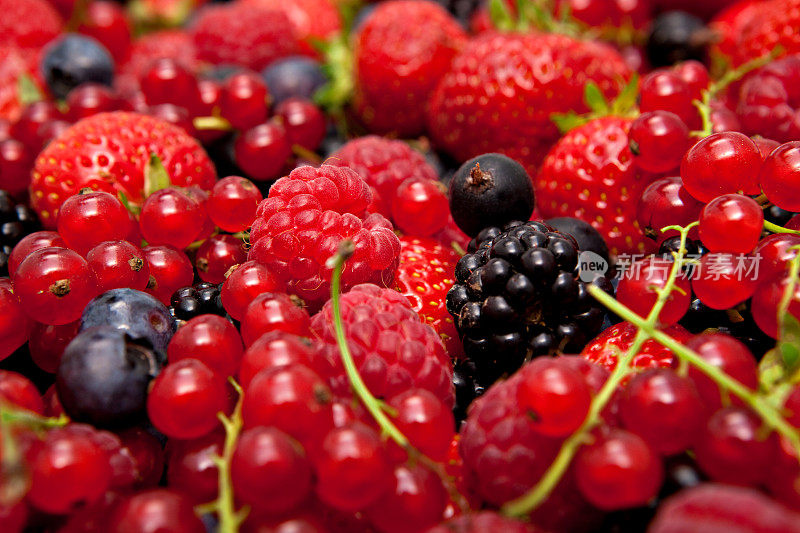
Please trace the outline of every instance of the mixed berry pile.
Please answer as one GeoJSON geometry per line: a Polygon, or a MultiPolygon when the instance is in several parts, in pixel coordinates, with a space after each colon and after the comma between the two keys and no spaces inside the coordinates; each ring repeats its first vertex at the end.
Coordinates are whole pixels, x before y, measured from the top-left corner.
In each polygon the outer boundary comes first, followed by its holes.
{"type": "Polygon", "coordinates": [[[0,531],[4,533],[340,533],[627,532],[800,533],[800,0],[231,0],[0,0],[0,531]]]}

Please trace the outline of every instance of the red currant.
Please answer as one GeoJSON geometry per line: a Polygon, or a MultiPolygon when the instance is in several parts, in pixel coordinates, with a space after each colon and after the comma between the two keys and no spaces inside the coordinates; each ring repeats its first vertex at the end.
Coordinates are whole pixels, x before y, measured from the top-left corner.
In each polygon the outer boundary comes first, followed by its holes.
{"type": "Polygon", "coordinates": [[[21,239],[16,245],[9,256],[8,263],[9,274],[13,280],[17,269],[26,257],[35,251],[50,247],[61,247],[66,248],[66,244],[58,233],[53,231],[38,231],[30,234],[21,239]]]}
{"type": "Polygon", "coordinates": [[[707,202],[723,194],[745,192],[758,188],[758,176],[762,164],[760,152],[754,142],[746,135],[736,132],[723,132],[710,135],[701,140],[688,151],[681,164],[680,172],[683,183],[689,193],[695,198],[703,202],[707,202]]]}
{"type": "Polygon", "coordinates": [[[150,270],[145,254],[141,249],[126,241],[119,240],[103,242],[91,249],[86,256],[87,260],[95,275],[100,293],[117,288],[130,288],[138,290],[144,290],[149,282],[150,270]]]}
{"type": "Polygon", "coordinates": [[[31,171],[33,164],[32,152],[27,149],[24,144],[17,140],[13,139],[0,141],[0,188],[8,191],[13,195],[23,194],[27,189],[30,184],[31,178],[31,171]]]}
{"type": "Polygon", "coordinates": [[[722,310],[731,308],[751,297],[755,292],[758,280],[755,278],[757,259],[750,256],[735,256],[731,254],[717,253],[708,253],[701,258],[691,282],[692,289],[701,302],[710,308],[722,310]]]}
{"type": "Polygon", "coordinates": [[[241,338],[235,326],[225,318],[215,315],[207,314],[195,317],[188,321],[176,331],[170,340],[167,351],[168,358],[171,363],[190,358],[198,359],[210,367],[213,371],[222,376],[231,376],[237,373],[244,350],[241,338]]]}
{"type": "Polygon", "coordinates": [[[292,145],[298,145],[309,150],[315,150],[320,146],[326,135],[327,126],[324,113],[310,101],[302,98],[293,97],[285,100],[276,106],[275,115],[281,118],[283,126],[292,145]]]}
{"type": "Polygon", "coordinates": [[[266,84],[256,73],[249,71],[243,71],[230,76],[223,85],[219,104],[221,115],[230,122],[235,130],[246,130],[266,121],[268,117],[268,104],[269,96],[266,84]]]}
{"type": "Polygon", "coordinates": [[[196,131],[189,111],[184,107],[173,104],[160,104],[149,106],[146,111],[147,114],[179,127],[185,131],[189,135],[196,136],[196,131]]]}
{"type": "Polygon", "coordinates": [[[65,324],[77,320],[88,302],[98,294],[97,286],[93,272],[86,261],[74,251],[64,248],[49,247],[33,252],[20,265],[14,277],[14,290],[25,312],[32,318],[43,323],[57,325],[65,324]]]}
{"type": "Polygon", "coordinates": [[[239,176],[229,176],[218,181],[209,195],[208,206],[208,211],[212,221],[222,230],[233,233],[245,230],[250,227],[255,217],[258,204],[263,200],[263,195],[251,181],[239,176]]]}
{"type": "Polygon", "coordinates": [[[640,86],[640,109],[643,113],[658,110],[671,112],[678,116],[686,125],[692,127],[697,123],[698,113],[692,102],[692,94],[687,84],[677,73],[664,69],[659,69],[642,78],[640,86]]]}
{"type": "Polygon", "coordinates": [[[441,522],[448,500],[448,496],[439,477],[426,467],[418,464],[412,466],[400,465],[394,468],[394,488],[385,493],[381,498],[366,509],[366,514],[372,524],[383,533],[403,533],[409,531],[426,531],[441,522]]]}
{"type": "Polygon", "coordinates": [[[751,198],[740,194],[726,194],[717,197],[710,201],[702,210],[699,221],[699,236],[703,243],[710,251],[716,252],[750,253],[758,242],[763,228],[764,217],[763,212],[757,202],[751,198]]]}
{"type": "Polygon", "coordinates": [[[774,149],[764,162],[758,178],[764,193],[771,202],[781,208],[790,211],[800,211],[800,167],[800,141],[793,141],[781,145],[774,149]]]}
{"type": "Polygon", "coordinates": [[[174,440],[170,442],[169,456],[167,464],[167,479],[169,487],[183,492],[197,503],[205,503],[213,500],[217,497],[218,489],[219,471],[214,459],[223,455],[225,435],[222,431],[215,431],[196,439],[188,440],[174,440]]]}
{"type": "Polygon", "coordinates": [[[396,191],[391,201],[391,207],[392,219],[400,230],[407,234],[417,236],[430,236],[442,230],[446,224],[450,215],[449,202],[445,193],[436,181],[420,178],[411,177],[403,181],[396,191]]]}
{"type": "MultiPolygon", "coordinates": [[[[755,358],[744,344],[731,336],[720,333],[708,333],[694,336],[685,343],[687,347],[695,351],[708,363],[717,367],[746,387],[756,391],[758,387],[758,371],[755,358]]],[[[722,404],[722,392],[715,382],[705,375],[702,371],[690,366],[688,376],[692,381],[706,406],[711,409],[718,409],[722,404]]]]}
{"type": "Polygon", "coordinates": [[[146,100],[149,105],[168,104],[178,104],[187,108],[192,116],[202,108],[200,94],[195,76],[174,59],[165,57],[155,60],[140,80],[141,90],[146,100]]]}
{"type": "Polygon", "coordinates": [[[437,461],[445,462],[453,436],[455,424],[452,412],[432,393],[423,389],[410,389],[390,399],[389,405],[397,411],[393,421],[401,432],[408,438],[412,445],[425,455],[437,461]]]}
{"type": "MultiPolygon", "coordinates": [[[[624,274],[618,285],[617,296],[618,301],[627,306],[641,316],[647,316],[655,304],[657,299],[656,288],[664,288],[673,264],[671,260],[655,257],[650,257],[633,263],[624,274]]],[[[682,318],[690,306],[690,292],[689,281],[684,278],[680,277],[676,279],[675,286],[679,289],[671,292],[658,316],[659,322],[664,326],[672,325],[682,318]]]]}
{"type": "Polygon", "coordinates": [[[313,350],[309,342],[304,338],[281,331],[273,331],[263,335],[246,349],[243,356],[238,374],[240,384],[245,390],[256,374],[262,370],[295,364],[303,365],[320,371],[320,363],[324,358],[319,357],[317,352],[313,350]]]}
{"type": "Polygon", "coordinates": [[[635,157],[634,161],[639,168],[647,172],[658,173],[666,172],[678,167],[689,146],[689,129],[677,115],[668,111],[658,111],[644,113],[632,122],[629,133],[630,147],[635,157]]]}
{"type": "Polygon", "coordinates": [[[234,144],[235,160],[238,166],[252,179],[260,181],[272,180],[278,178],[287,160],[292,154],[290,142],[283,127],[274,121],[269,121],[244,131],[237,139],[234,144]]]}
{"type": "Polygon", "coordinates": [[[266,292],[279,292],[285,288],[275,275],[264,265],[255,261],[248,261],[243,263],[230,272],[221,289],[221,297],[224,308],[234,320],[242,320],[249,304],[259,295],[266,292]]]}
{"type": "MultiPolygon", "coordinates": [[[[758,285],[753,295],[751,306],[752,315],[756,323],[763,332],[773,338],[778,338],[778,314],[779,306],[786,291],[789,279],[787,275],[776,279],[768,279],[758,285]]],[[[800,285],[796,285],[794,293],[791,298],[788,310],[791,315],[800,321],[800,285]]]]}
{"type": "MultiPolygon", "coordinates": [[[[679,232],[672,230],[661,233],[661,229],[671,225],[685,226],[698,219],[703,204],[688,194],[679,177],[669,177],[654,181],[644,189],[637,207],[637,220],[645,235],[660,242],[669,237],[677,236],[679,232]]],[[[690,232],[690,237],[696,237],[697,229],[693,228],[690,232]]]]}
{"type": "Polygon", "coordinates": [[[204,281],[215,284],[219,284],[225,281],[225,275],[230,268],[247,260],[247,254],[242,240],[232,235],[217,235],[206,239],[197,251],[195,261],[199,277],[204,281]]]}
{"type": "Polygon", "coordinates": [[[287,294],[277,293],[263,293],[255,298],[248,306],[241,323],[241,332],[245,345],[249,346],[265,333],[271,331],[278,330],[302,336],[309,336],[310,318],[308,312],[287,294]]]}
{"type": "Polygon", "coordinates": [[[48,325],[34,322],[29,342],[29,349],[32,359],[38,367],[46,372],[53,373],[57,371],[63,352],[67,345],[77,334],[80,324],[80,320],[61,325],[48,325]]]}
{"type": "Polygon", "coordinates": [[[109,533],[139,533],[144,532],[179,533],[205,533],[206,529],[202,522],[195,513],[192,500],[179,492],[167,489],[152,489],[132,495],[119,505],[115,509],[109,520],[109,533]]]}
{"type": "Polygon", "coordinates": [[[205,214],[200,204],[180,190],[172,188],[167,188],[155,192],[146,199],[140,215],[140,226],[143,237],[150,245],[169,245],[179,249],[184,249],[197,238],[204,221],[205,214]]]}
{"type": "Polygon", "coordinates": [[[159,483],[162,477],[165,462],[164,451],[160,442],[153,434],[139,427],[133,427],[118,433],[124,447],[128,450],[136,465],[137,475],[136,483],[137,487],[151,487],[159,483]]]}
{"type": "Polygon", "coordinates": [[[226,385],[224,379],[213,372],[208,366],[196,359],[184,359],[167,366],[154,381],[147,400],[147,409],[150,420],[156,428],[167,436],[180,439],[198,438],[209,433],[219,424],[218,413],[225,411],[228,403],[226,385]]]}
{"type": "Polygon", "coordinates": [[[128,224],[131,222],[127,211],[120,201],[107,192],[82,192],[68,198],[62,205],[58,213],[57,225],[59,233],[69,247],[84,255],[95,246],[105,241],[124,240],[129,232],[128,224]]]}
{"type": "Polygon", "coordinates": [[[48,101],[42,100],[32,103],[24,108],[21,115],[13,126],[11,132],[13,137],[19,140],[30,150],[36,153],[41,149],[41,139],[38,134],[40,126],[53,120],[59,119],[63,116],[54,103],[48,101]]]}
{"type": "MultiPolygon", "coordinates": [[[[768,139],[757,135],[751,138],[758,148],[763,162],[780,144],[780,143],[771,139],[768,139]]],[[[756,194],[760,193],[760,186],[759,191],[752,194],[756,194]]]]}
{"type": "Polygon", "coordinates": [[[109,52],[118,64],[127,59],[132,38],[132,30],[126,10],[116,2],[104,0],[97,0],[88,4],[84,15],[78,28],[81,34],[88,35],[100,42],[109,52]]]}
{"type": "Polygon", "coordinates": [[[710,83],[710,75],[707,68],[701,62],[694,60],[688,60],[677,64],[673,67],[673,71],[686,83],[689,88],[692,99],[698,100],[702,99],[702,92],[707,89],[710,83]]]}
{"type": "Polygon", "coordinates": [[[27,341],[31,330],[32,322],[25,313],[17,297],[7,288],[0,288],[0,360],[4,359],[10,355],[27,341]]]}
{"type": "Polygon", "coordinates": [[[44,404],[37,388],[28,378],[16,372],[4,370],[0,370],[0,400],[5,403],[27,410],[40,415],[44,413],[44,404]]]}
{"type": "Polygon", "coordinates": [[[69,110],[68,115],[69,119],[74,122],[102,112],[110,112],[119,109],[120,105],[119,99],[113,89],[100,84],[90,83],[86,83],[70,91],[66,98],[66,104],[69,110]]]}
{"type": "Polygon", "coordinates": [[[192,265],[185,253],[169,246],[148,246],[143,249],[150,272],[150,278],[146,290],[166,305],[170,305],[171,296],[179,288],[191,285],[193,280],[194,274],[192,265]]]}

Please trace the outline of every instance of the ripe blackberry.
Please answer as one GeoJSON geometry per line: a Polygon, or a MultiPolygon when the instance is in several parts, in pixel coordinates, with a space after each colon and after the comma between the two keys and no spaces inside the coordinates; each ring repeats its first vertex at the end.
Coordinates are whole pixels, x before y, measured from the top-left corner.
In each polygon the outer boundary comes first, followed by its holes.
{"type": "Polygon", "coordinates": [[[225,317],[228,316],[221,301],[220,290],[221,286],[206,282],[201,282],[191,286],[183,287],[179,289],[172,295],[169,308],[170,312],[176,319],[186,321],[203,314],[213,314],[225,317]]]}
{"type": "Polygon", "coordinates": [[[41,229],[38,218],[33,210],[23,203],[17,203],[6,190],[0,190],[0,277],[9,277],[8,264],[9,255],[16,244],[25,236],[41,229]]]}
{"type": "MultiPolygon", "coordinates": [[[[463,256],[456,265],[456,283],[447,295],[447,310],[454,316],[466,356],[474,362],[477,372],[475,377],[480,384],[489,385],[503,375],[512,373],[520,367],[527,358],[558,352],[578,352],[600,329],[604,316],[603,308],[590,297],[585,282],[578,278],[579,249],[573,236],[556,231],[542,222],[511,222],[503,229],[492,227],[484,229],[470,242],[467,255],[463,256]]],[[[607,278],[598,275],[591,282],[610,293],[614,291],[607,278]]]]}
{"type": "Polygon", "coordinates": [[[467,410],[469,406],[474,400],[485,392],[485,387],[475,382],[475,377],[476,371],[474,363],[468,360],[456,360],[454,365],[452,381],[455,389],[455,403],[453,410],[456,423],[456,430],[460,427],[462,422],[467,419],[467,410]]]}

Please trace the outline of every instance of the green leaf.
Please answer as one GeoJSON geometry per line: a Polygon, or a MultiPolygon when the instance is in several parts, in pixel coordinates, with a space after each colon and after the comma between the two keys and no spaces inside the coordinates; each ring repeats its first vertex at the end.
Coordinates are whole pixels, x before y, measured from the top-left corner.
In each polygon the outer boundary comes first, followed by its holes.
{"type": "Polygon", "coordinates": [[[26,106],[36,102],[44,100],[44,97],[38,86],[34,80],[30,75],[24,73],[19,76],[17,82],[17,93],[19,102],[24,106],[26,106]]]}
{"type": "Polygon", "coordinates": [[[502,31],[510,31],[514,29],[515,25],[513,17],[506,4],[505,0],[490,0],[489,5],[489,13],[491,21],[496,28],[502,31]]]}
{"type": "Polygon", "coordinates": [[[639,91],[639,81],[638,76],[635,72],[627,84],[626,84],[612,103],[611,108],[611,113],[617,115],[625,115],[630,111],[635,108],[639,91]]]}
{"type": "Polygon", "coordinates": [[[145,197],[148,197],[156,191],[167,188],[172,184],[169,176],[159,157],[154,153],[151,155],[149,163],[145,170],[144,177],[144,191],[145,197]]]}
{"type": "Polygon", "coordinates": [[[787,312],[783,317],[781,330],[778,345],[781,356],[782,363],[787,375],[791,377],[800,367],[800,323],[792,314],[787,312]]]}
{"type": "Polygon", "coordinates": [[[550,119],[557,127],[562,134],[571,130],[588,122],[590,119],[588,115],[582,115],[578,114],[573,111],[570,111],[566,113],[555,113],[551,114],[550,119]]]}
{"type": "Polygon", "coordinates": [[[608,104],[601,90],[595,83],[590,81],[585,84],[584,91],[584,99],[586,104],[588,105],[592,112],[603,115],[607,114],[609,110],[608,104]]]}

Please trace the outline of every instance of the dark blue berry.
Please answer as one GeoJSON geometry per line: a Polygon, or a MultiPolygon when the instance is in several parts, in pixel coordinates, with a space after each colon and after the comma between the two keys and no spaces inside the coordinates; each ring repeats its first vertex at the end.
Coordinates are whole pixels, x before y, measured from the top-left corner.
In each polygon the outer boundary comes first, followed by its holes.
{"type": "Polygon", "coordinates": [[[305,99],[312,100],[315,94],[327,81],[319,62],[306,56],[289,56],[272,63],[263,70],[262,76],[268,87],[270,95],[275,105],[291,97],[300,97],[305,99]]]}
{"type": "Polygon", "coordinates": [[[67,34],[49,46],[41,64],[41,72],[52,94],[58,99],[64,99],[72,89],[84,83],[93,82],[108,86],[112,86],[114,73],[114,62],[109,52],[97,41],[90,37],[74,34],[67,34]]]}

